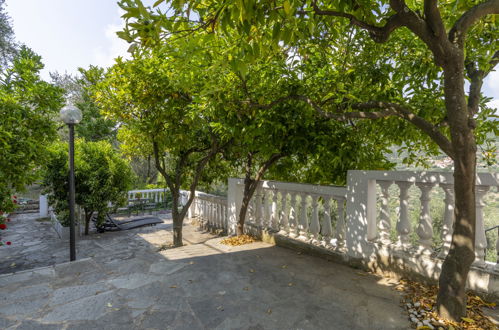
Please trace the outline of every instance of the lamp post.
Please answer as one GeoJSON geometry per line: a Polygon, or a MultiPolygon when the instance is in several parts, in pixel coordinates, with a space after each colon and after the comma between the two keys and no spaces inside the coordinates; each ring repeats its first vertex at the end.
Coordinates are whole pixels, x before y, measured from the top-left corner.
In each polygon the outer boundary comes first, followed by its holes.
{"type": "Polygon", "coordinates": [[[79,123],[82,118],[82,114],[80,110],[76,107],[72,105],[67,105],[61,109],[60,113],[60,117],[62,121],[68,125],[69,129],[69,199],[69,206],[70,228],[70,261],[74,261],[76,258],[75,233],[75,190],[74,167],[74,125],[79,123]]]}

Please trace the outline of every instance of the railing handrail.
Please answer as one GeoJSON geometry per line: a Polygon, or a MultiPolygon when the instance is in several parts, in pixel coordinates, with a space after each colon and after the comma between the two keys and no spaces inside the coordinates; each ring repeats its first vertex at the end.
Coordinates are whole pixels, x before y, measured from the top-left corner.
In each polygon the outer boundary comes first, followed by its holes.
{"type": "Polygon", "coordinates": [[[129,195],[130,193],[153,192],[164,192],[166,190],[170,190],[167,188],[156,188],[154,189],[142,189],[130,190],[128,191],[129,195]]]}
{"type": "MultiPolygon", "coordinates": [[[[287,182],[276,181],[270,180],[264,180],[260,182],[259,187],[264,189],[277,190],[282,190],[288,192],[292,192],[322,195],[327,195],[331,196],[336,197],[346,198],[347,190],[346,186],[321,185],[315,184],[310,184],[287,182]]],[[[237,179],[237,185],[244,185],[244,179],[237,179]]]]}
{"type": "Polygon", "coordinates": [[[227,197],[223,196],[216,195],[212,194],[205,193],[200,191],[196,191],[195,193],[195,197],[201,199],[210,200],[216,202],[226,203],[227,201],[227,197]]]}
{"type": "Polygon", "coordinates": [[[486,229],[485,230],[486,233],[489,231],[499,228],[499,225],[497,225],[490,228],[486,229]]]}
{"type": "MultiPolygon", "coordinates": [[[[453,184],[454,182],[453,172],[427,171],[373,171],[353,170],[349,170],[349,173],[365,175],[368,179],[379,181],[405,181],[415,183],[453,184]]],[[[491,186],[499,186],[499,173],[482,172],[477,174],[476,181],[476,185],[491,186]]]]}

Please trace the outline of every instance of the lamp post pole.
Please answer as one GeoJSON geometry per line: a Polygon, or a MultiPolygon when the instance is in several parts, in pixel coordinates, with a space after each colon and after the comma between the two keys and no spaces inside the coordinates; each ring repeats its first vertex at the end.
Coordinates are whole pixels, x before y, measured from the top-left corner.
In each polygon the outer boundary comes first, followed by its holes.
{"type": "Polygon", "coordinates": [[[74,124],[68,124],[69,130],[69,207],[70,229],[70,261],[76,260],[76,255],[75,232],[75,189],[74,166],[74,124]]]}
{"type": "Polygon", "coordinates": [[[61,109],[60,114],[61,120],[68,125],[69,131],[69,209],[70,231],[70,261],[76,260],[76,245],[75,241],[76,237],[75,232],[75,186],[74,163],[74,126],[80,122],[82,118],[82,114],[79,109],[72,105],[67,105],[61,109]]]}

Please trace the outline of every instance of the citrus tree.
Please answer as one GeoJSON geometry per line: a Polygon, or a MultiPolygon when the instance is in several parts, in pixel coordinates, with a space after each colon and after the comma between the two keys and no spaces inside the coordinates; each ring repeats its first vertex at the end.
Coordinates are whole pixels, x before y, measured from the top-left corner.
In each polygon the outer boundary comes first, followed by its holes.
{"type": "Polygon", "coordinates": [[[13,192],[23,190],[26,185],[34,182],[39,176],[38,170],[47,158],[47,148],[57,135],[56,131],[57,125],[54,119],[63,103],[63,91],[59,88],[40,79],[39,73],[43,66],[40,57],[27,47],[21,47],[11,64],[0,71],[0,211],[9,212],[15,207],[12,198],[13,192]]]}
{"type": "MultiPolygon", "coordinates": [[[[83,208],[85,215],[85,234],[88,235],[90,220],[95,213],[99,223],[104,222],[106,213],[110,210],[110,204],[115,208],[127,202],[127,193],[133,181],[133,173],[129,165],[113,147],[110,143],[105,141],[89,142],[80,139],[75,142],[75,202],[83,208]]],[[[68,147],[66,143],[54,143],[50,149],[50,157],[46,165],[42,184],[49,198],[49,202],[54,208],[59,217],[61,224],[67,226],[69,222],[69,211],[68,207],[69,193],[69,182],[68,147]]]]}
{"type": "Polygon", "coordinates": [[[499,61],[497,22],[494,15],[499,13],[499,0],[489,0],[477,2],[449,1],[439,3],[435,0],[421,2],[400,0],[380,1],[353,1],[281,0],[272,2],[257,0],[242,1],[194,0],[159,0],[154,5],[168,4],[155,10],[146,8],[140,0],[123,0],[119,2],[126,13],[122,16],[130,22],[119,35],[126,40],[147,45],[164,41],[167,37],[207,30],[223,35],[230,34],[240,41],[240,65],[244,67],[248,57],[258,56],[263,40],[273,40],[275,45],[292,45],[301,40],[322,39],[326,46],[340,36],[343,30],[337,28],[348,24],[355,28],[353,34],[366,36],[362,42],[354,45],[353,49],[374,43],[384,44],[385,52],[371,54],[371,62],[381,67],[378,75],[389,81],[392,92],[381,96],[369,93],[370,85],[365,85],[358,95],[343,92],[340,98],[335,97],[325,104],[322,97],[318,100],[308,95],[289,95],[306,102],[325,118],[345,121],[363,119],[375,120],[390,117],[394,117],[411,124],[431,139],[434,144],[454,161],[455,219],[451,248],[444,262],[439,282],[438,309],[441,316],[460,321],[466,310],[465,284],[470,267],[475,257],[474,245],[476,221],[475,198],[477,135],[480,131],[480,113],[487,110],[483,105],[481,91],[483,80],[499,61]],[[469,81],[469,89],[465,92],[465,81],[469,81]],[[355,97],[344,97],[349,94],[355,97]]]}
{"type": "Polygon", "coordinates": [[[168,49],[160,49],[136,54],[134,60],[124,61],[120,60],[110,69],[106,78],[95,90],[95,97],[107,115],[121,123],[119,137],[122,137],[125,145],[143,145],[154,154],[156,168],[164,178],[172,194],[173,200],[172,216],[173,220],[173,246],[182,246],[182,227],[184,218],[195,196],[195,190],[207,165],[228,142],[220,137],[213,128],[210,108],[205,106],[198,92],[206,77],[195,72],[204,63],[197,58],[189,58],[193,48],[203,47],[194,40],[182,41],[168,49]],[[188,188],[190,195],[185,205],[180,204],[181,188],[188,188]]]}

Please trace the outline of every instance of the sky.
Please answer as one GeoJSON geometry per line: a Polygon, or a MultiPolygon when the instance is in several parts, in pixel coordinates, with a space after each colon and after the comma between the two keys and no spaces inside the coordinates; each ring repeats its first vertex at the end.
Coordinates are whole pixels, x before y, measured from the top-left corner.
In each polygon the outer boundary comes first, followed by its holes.
{"type": "MultiPolygon", "coordinates": [[[[122,19],[120,9],[117,5],[115,0],[6,0],[6,11],[12,19],[16,40],[27,45],[42,57],[46,68],[42,71],[42,77],[49,80],[49,72],[68,73],[72,74],[76,73],[78,67],[88,68],[89,64],[105,67],[111,66],[115,58],[119,56],[127,57],[128,44],[116,36],[116,32],[120,30],[124,23],[122,19]]],[[[499,110],[499,70],[490,74],[486,79],[483,86],[483,95],[494,98],[490,105],[499,110]]],[[[150,4],[151,0],[145,2],[150,4]]]]}

